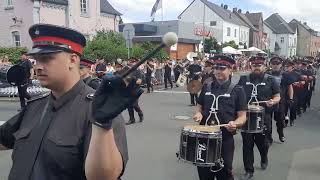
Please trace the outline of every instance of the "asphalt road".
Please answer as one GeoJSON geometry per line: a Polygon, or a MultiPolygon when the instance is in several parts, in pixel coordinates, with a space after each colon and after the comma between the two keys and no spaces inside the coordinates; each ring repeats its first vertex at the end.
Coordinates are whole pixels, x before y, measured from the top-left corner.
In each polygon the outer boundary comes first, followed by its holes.
{"type": "MultiPolygon", "coordinates": [[[[178,161],[175,154],[178,150],[180,131],[185,124],[192,123],[192,119],[186,120],[177,120],[174,116],[185,116],[192,117],[195,108],[189,106],[189,96],[182,87],[167,91],[157,91],[151,94],[144,94],[140,101],[141,106],[145,113],[145,122],[127,126],[127,132],[129,152],[129,160],[123,180],[198,180],[196,168],[194,166],[178,161]]],[[[319,158],[320,150],[320,105],[319,84],[317,90],[312,99],[312,107],[300,118],[296,122],[295,127],[289,127],[285,129],[285,134],[288,142],[280,143],[274,126],[273,136],[275,141],[269,151],[269,167],[264,172],[260,168],[260,159],[257,148],[255,146],[255,165],[256,169],[255,176],[256,180],[320,180],[320,162],[319,158]]],[[[243,173],[242,154],[242,140],[240,134],[236,134],[235,139],[236,147],[234,161],[234,171],[237,178],[243,173]]],[[[18,107],[18,103],[6,102],[0,102],[0,121],[5,121],[16,113],[18,107]]],[[[5,152],[0,152],[0,180],[5,180],[8,174],[11,164],[10,156],[12,152],[9,151],[5,152]]],[[[123,112],[124,117],[128,119],[127,112],[123,112]]]]}

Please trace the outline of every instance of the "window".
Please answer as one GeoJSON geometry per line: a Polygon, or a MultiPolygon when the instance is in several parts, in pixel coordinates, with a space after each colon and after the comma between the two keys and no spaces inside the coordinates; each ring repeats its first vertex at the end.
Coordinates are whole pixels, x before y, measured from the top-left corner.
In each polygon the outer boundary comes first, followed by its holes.
{"type": "Polygon", "coordinates": [[[284,37],[281,37],[280,42],[283,43],[284,43],[284,37]]]}
{"type": "Polygon", "coordinates": [[[5,0],[7,8],[8,7],[14,6],[13,5],[12,0],[5,0]]]}
{"type": "Polygon", "coordinates": [[[16,47],[20,47],[21,45],[20,37],[20,33],[17,31],[13,31],[12,33],[12,37],[13,43],[16,47]]]}
{"type": "Polygon", "coordinates": [[[234,37],[237,37],[237,29],[235,29],[234,32],[234,37]]]}
{"type": "Polygon", "coordinates": [[[217,22],[215,21],[210,21],[210,26],[216,26],[217,22]]]}
{"type": "Polygon", "coordinates": [[[231,36],[231,28],[229,27],[227,27],[227,36],[231,36]]]}
{"type": "Polygon", "coordinates": [[[88,13],[88,0],[80,0],[80,2],[81,14],[87,15],[88,13]]]}

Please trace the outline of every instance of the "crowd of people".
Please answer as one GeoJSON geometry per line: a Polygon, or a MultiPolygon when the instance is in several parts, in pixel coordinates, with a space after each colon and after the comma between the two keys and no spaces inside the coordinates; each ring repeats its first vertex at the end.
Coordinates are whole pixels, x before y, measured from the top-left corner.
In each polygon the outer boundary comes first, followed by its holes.
{"type": "MultiPolygon", "coordinates": [[[[13,149],[13,162],[8,180],[25,179],[85,179],[118,179],[123,175],[128,159],[128,154],[124,120],[121,113],[128,108],[129,118],[128,125],[136,122],[134,112],[138,113],[140,123],[144,120],[144,115],[139,105],[139,98],[143,92],[140,87],[145,84],[149,93],[153,91],[153,85],[159,85],[164,84],[164,89],[172,88],[182,75],[187,77],[187,84],[197,81],[201,81],[200,92],[194,91],[190,92],[191,106],[195,106],[196,113],[193,118],[201,125],[221,125],[222,143],[221,156],[223,160],[223,167],[208,167],[198,166],[198,172],[200,180],[210,180],[216,178],[220,180],[233,180],[234,135],[237,129],[242,129],[241,134],[243,142],[243,162],[245,173],[240,179],[245,180],[252,180],[254,172],[254,144],[257,145],[261,157],[260,164],[262,169],[266,170],[269,165],[268,157],[269,147],[273,144],[272,129],[272,118],[276,121],[279,139],[282,143],[286,141],[284,129],[289,123],[292,127],[297,116],[301,116],[310,106],[313,93],[315,89],[316,73],[320,61],[309,57],[286,60],[279,57],[273,57],[269,60],[262,56],[240,57],[238,61],[231,57],[224,55],[218,55],[202,60],[196,57],[191,60],[167,60],[163,62],[153,59],[142,65],[137,69],[133,68],[140,59],[131,59],[127,61],[118,60],[113,64],[100,59],[95,62],[83,57],[83,49],[86,44],[86,39],[82,34],[74,30],[59,26],[36,24],[30,28],[29,33],[34,43],[33,48],[26,54],[22,55],[19,65],[25,67],[27,80],[35,78],[39,80],[41,85],[51,90],[51,93],[36,98],[25,104],[24,100],[29,98],[25,93],[28,82],[20,86],[21,111],[0,127],[0,150],[13,149]],[[241,77],[238,83],[232,83],[234,69],[249,72],[241,77]],[[252,121],[254,126],[244,130],[244,126],[252,121]],[[30,55],[37,61],[33,64],[26,55],[30,55]],[[128,70],[133,70],[128,76],[124,76],[128,70]],[[224,98],[219,104],[217,96],[224,98]],[[254,117],[249,113],[255,109],[254,117]]],[[[197,159],[204,160],[201,156],[205,150],[211,150],[204,143],[197,154],[197,159]]],[[[7,59],[1,63],[8,63],[7,59]]]]}

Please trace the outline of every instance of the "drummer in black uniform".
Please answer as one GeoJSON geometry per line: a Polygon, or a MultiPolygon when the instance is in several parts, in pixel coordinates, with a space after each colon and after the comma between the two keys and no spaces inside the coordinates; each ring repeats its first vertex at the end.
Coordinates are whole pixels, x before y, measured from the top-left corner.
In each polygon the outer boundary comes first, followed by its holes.
{"type": "MultiPolygon", "coordinates": [[[[188,80],[190,82],[194,80],[198,80],[200,79],[200,75],[202,71],[202,67],[201,66],[198,58],[196,57],[193,58],[194,63],[190,65],[187,69],[189,71],[188,80]]],[[[190,93],[191,106],[195,106],[197,102],[198,94],[196,94],[190,93]]]]}
{"type": "MultiPolygon", "coordinates": [[[[280,142],[285,142],[284,130],[285,124],[285,111],[284,113],[286,100],[288,100],[287,95],[288,89],[291,84],[288,84],[288,76],[283,73],[282,68],[283,59],[279,57],[274,57],[270,59],[270,64],[271,70],[266,72],[268,74],[274,77],[275,81],[280,88],[280,95],[281,99],[279,104],[274,106],[273,107],[273,114],[272,112],[273,117],[276,122],[277,130],[279,137],[280,142]]],[[[271,144],[273,142],[272,133],[272,120],[271,123],[271,132],[267,138],[271,144]]]]}
{"type": "Polygon", "coordinates": [[[33,42],[33,47],[30,53],[36,61],[35,69],[41,85],[51,90],[51,94],[41,97],[28,103],[27,107],[0,127],[0,150],[13,148],[12,157],[13,163],[8,180],[38,180],[42,179],[59,180],[118,179],[123,172],[128,158],[125,129],[124,121],[120,114],[126,107],[128,103],[135,100],[141,93],[136,89],[128,89],[120,77],[104,78],[96,93],[81,80],[79,72],[80,60],[86,40],[82,34],[74,30],[52,25],[36,24],[30,28],[29,33],[33,42]],[[128,98],[127,93],[134,95],[128,98]]]}
{"type": "Polygon", "coordinates": [[[253,89],[252,85],[247,85],[247,83],[251,83],[257,86],[258,84],[257,93],[257,100],[266,102],[259,104],[265,108],[265,116],[264,121],[265,125],[265,129],[264,133],[242,133],[243,145],[243,158],[245,170],[246,173],[240,178],[243,180],[249,180],[253,178],[254,169],[253,165],[254,161],[254,154],[253,152],[254,144],[256,144],[260,153],[261,159],[261,167],[264,171],[268,165],[268,153],[269,143],[267,137],[270,136],[271,124],[272,118],[271,120],[272,107],[278,104],[280,100],[280,88],[273,77],[265,73],[265,58],[257,56],[249,59],[251,66],[252,71],[249,75],[241,76],[238,84],[244,87],[247,97],[248,104],[253,94],[253,89]]]}
{"type": "Polygon", "coordinates": [[[94,62],[86,58],[83,58],[82,56],[80,63],[80,76],[83,81],[89,86],[94,89],[97,89],[101,82],[101,80],[97,78],[93,78],[90,73],[91,69],[91,67],[94,63],[94,62]]]}
{"type": "Polygon", "coordinates": [[[222,124],[227,124],[222,130],[222,155],[224,162],[224,166],[221,171],[215,172],[211,172],[212,168],[208,167],[198,167],[198,172],[200,180],[211,180],[215,178],[215,177],[219,180],[234,180],[232,162],[233,164],[234,149],[235,149],[233,136],[237,128],[241,127],[246,121],[246,114],[247,104],[244,89],[240,86],[231,83],[230,74],[231,76],[232,68],[235,64],[235,60],[226,56],[215,56],[213,60],[215,65],[214,66],[214,75],[216,80],[204,85],[200,94],[197,107],[196,112],[193,118],[202,125],[211,125],[216,124],[219,122],[222,124]],[[218,115],[219,120],[210,118],[207,122],[210,111],[211,106],[213,102],[213,98],[210,94],[209,96],[205,93],[211,93],[217,96],[225,94],[230,94],[230,97],[220,97],[220,101],[218,103],[218,115]]]}

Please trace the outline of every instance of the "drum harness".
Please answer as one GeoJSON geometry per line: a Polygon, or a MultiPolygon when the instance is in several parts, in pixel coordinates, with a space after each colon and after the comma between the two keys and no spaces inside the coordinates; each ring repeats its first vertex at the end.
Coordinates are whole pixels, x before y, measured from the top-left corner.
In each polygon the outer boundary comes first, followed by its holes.
{"type": "MultiPolygon", "coordinates": [[[[219,108],[219,98],[222,97],[231,97],[231,93],[234,88],[237,85],[231,83],[228,88],[227,92],[224,94],[220,94],[222,95],[216,96],[216,95],[211,93],[212,91],[212,84],[214,82],[207,84],[207,90],[205,94],[207,96],[212,96],[213,98],[213,99],[209,113],[209,115],[206,120],[205,125],[205,127],[213,114],[216,121],[217,125],[220,125],[220,121],[217,115],[219,108]]],[[[216,170],[215,170],[212,168],[216,166],[212,166],[210,169],[211,172],[217,172],[223,169],[224,166],[223,161],[223,160],[221,160],[222,162],[219,163],[217,167],[219,168],[216,170]]]]}
{"type": "Polygon", "coordinates": [[[248,102],[248,105],[250,105],[250,104],[253,100],[257,103],[259,102],[257,98],[258,92],[258,86],[264,86],[266,85],[265,81],[266,82],[268,77],[265,74],[262,82],[263,83],[254,84],[250,82],[250,77],[248,74],[246,77],[247,82],[246,80],[246,85],[249,86],[249,85],[252,86],[251,98],[250,99],[248,102]]]}
{"type": "MultiPolygon", "coordinates": [[[[247,86],[250,85],[254,88],[252,88],[251,97],[249,101],[248,100],[248,105],[250,105],[250,104],[253,100],[257,103],[259,104],[259,102],[257,98],[258,92],[258,86],[264,86],[266,85],[265,81],[266,83],[268,76],[265,74],[262,82],[257,84],[254,84],[250,82],[250,77],[248,74],[246,77],[247,82],[246,83],[247,86]]],[[[266,128],[265,126],[264,130],[266,128]]],[[[263,133],[264,135],[264,132],[263,133]]]]}

